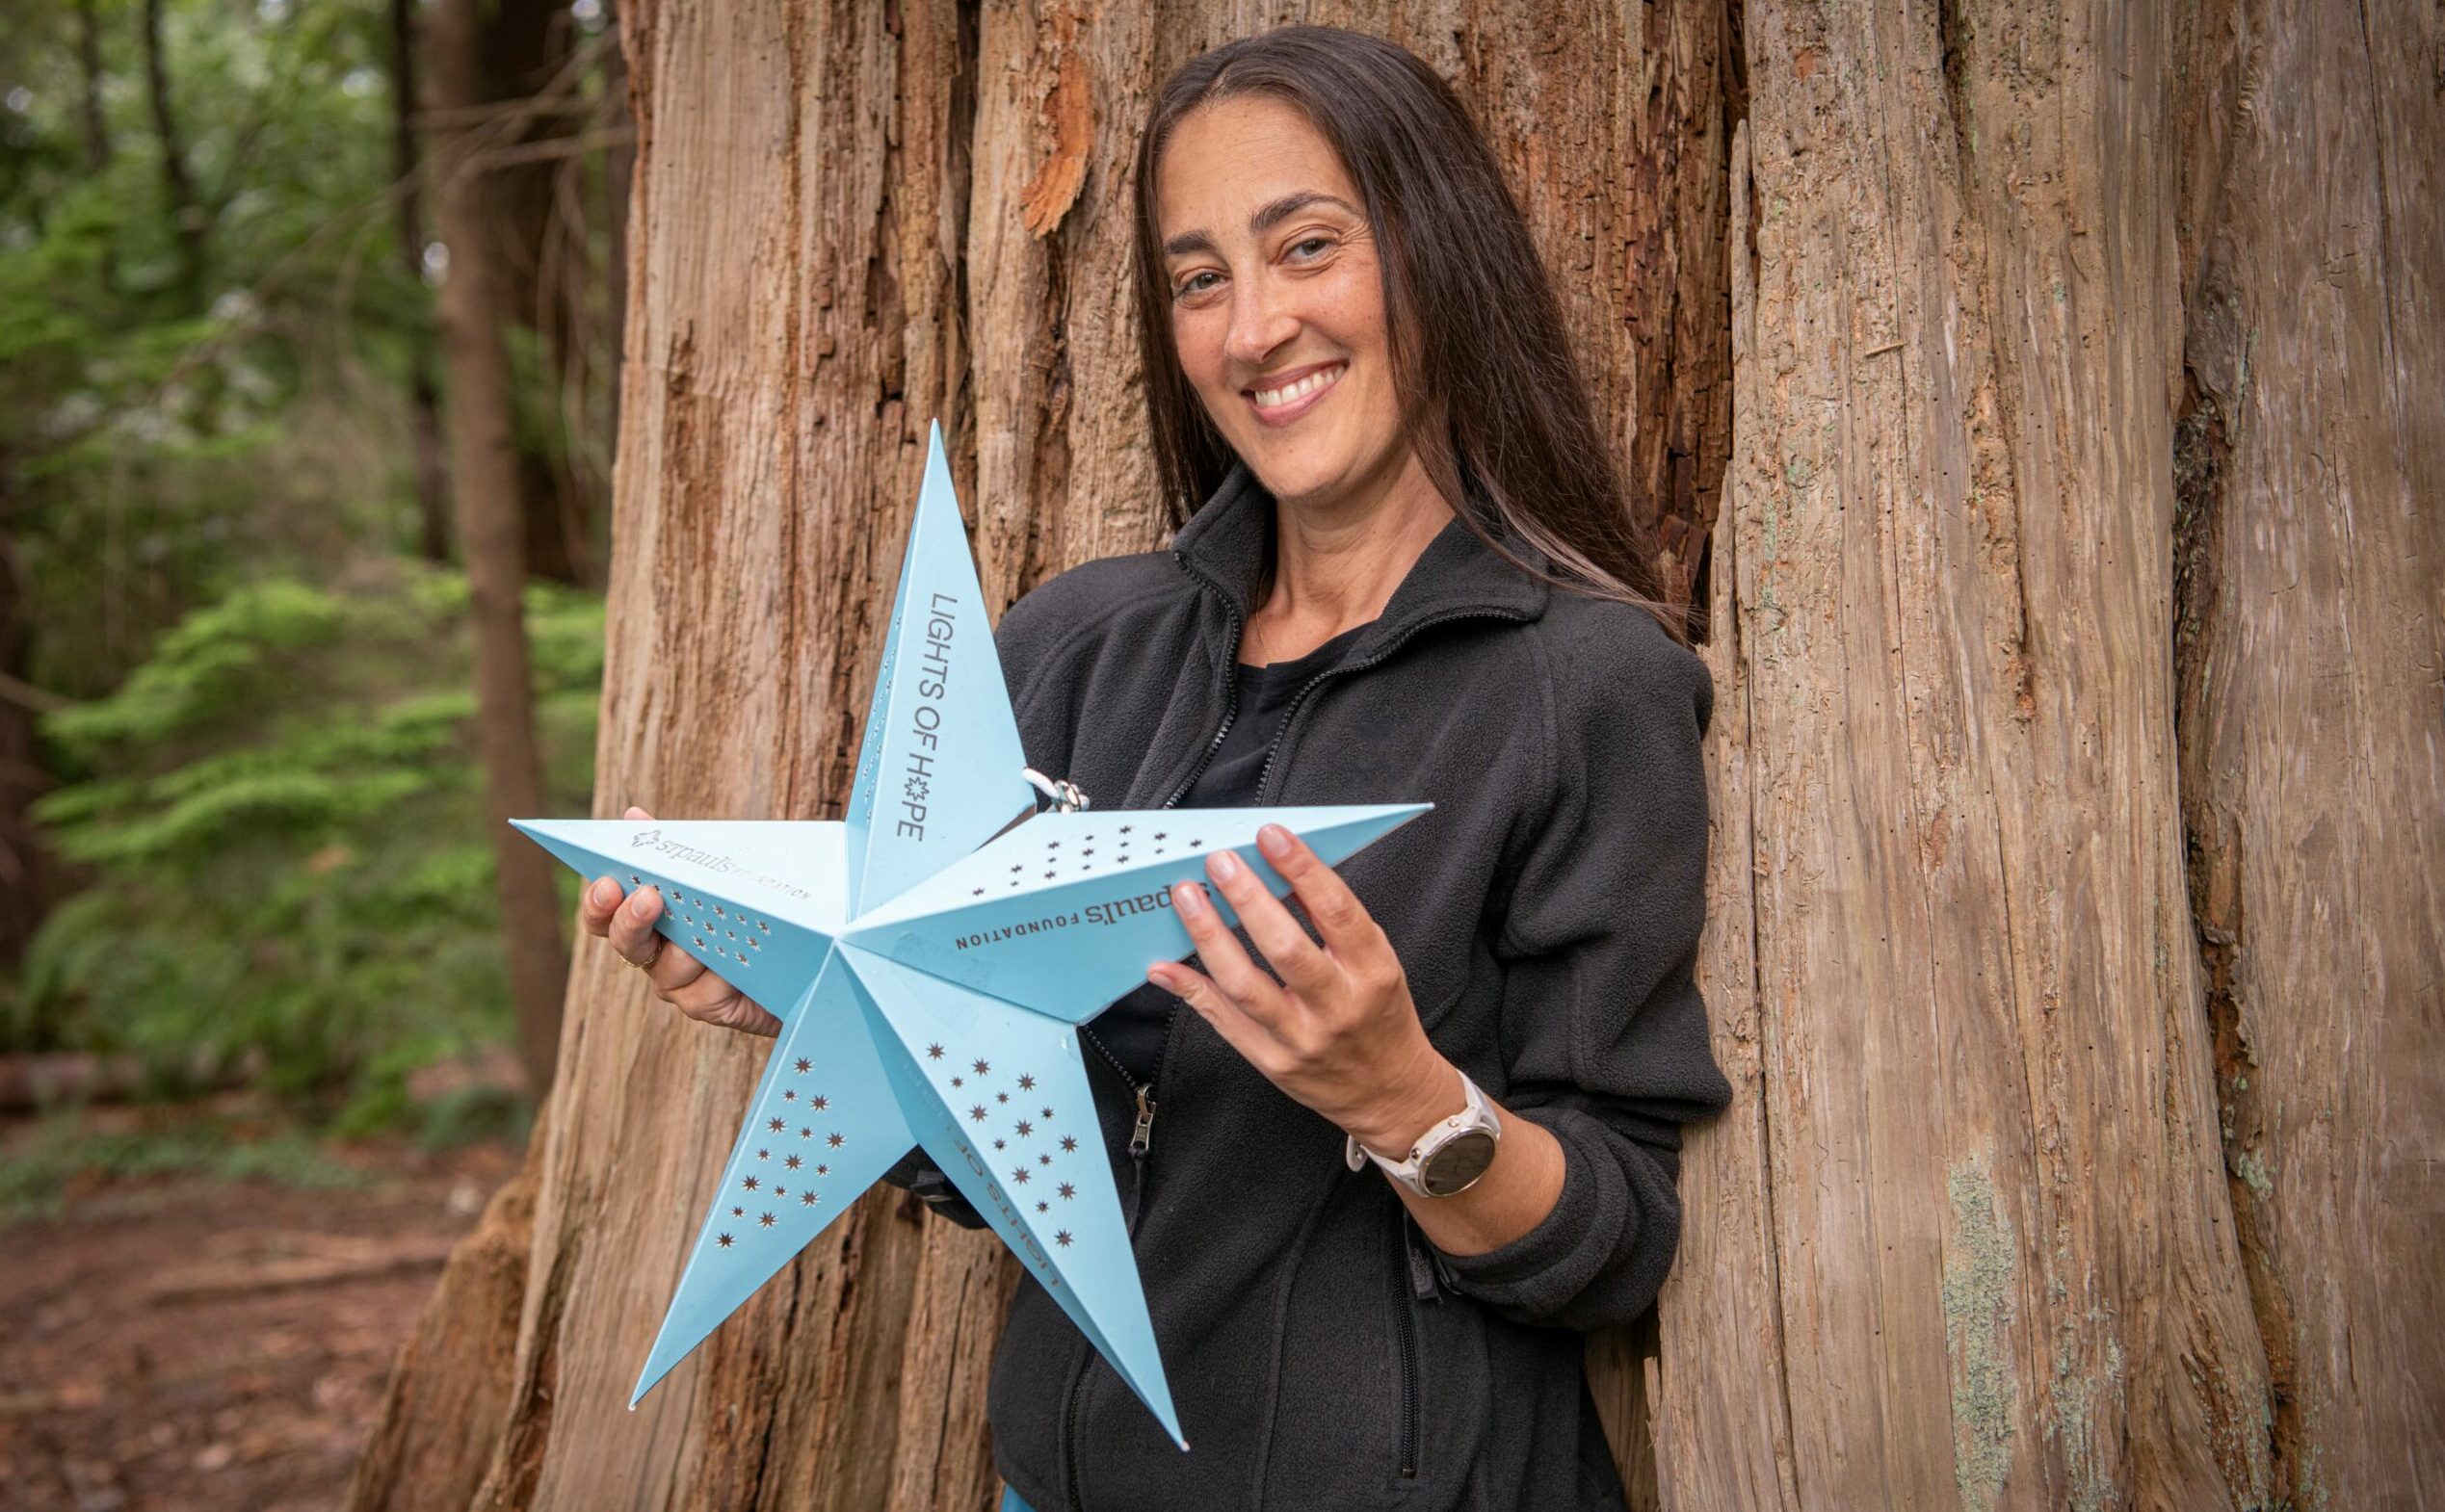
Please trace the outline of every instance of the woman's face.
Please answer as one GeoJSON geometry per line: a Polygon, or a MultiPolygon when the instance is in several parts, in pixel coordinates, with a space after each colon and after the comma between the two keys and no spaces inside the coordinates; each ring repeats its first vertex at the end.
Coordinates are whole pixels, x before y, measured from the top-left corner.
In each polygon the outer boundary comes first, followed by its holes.
{"type": "Polygon", "coordinates": [[[1397,477],[1407,456],[1390,367],[1378,250],[1356,191],[1326,139],[1298,108],[1267,96],[1238,96],[1202,105],[1177,122],[1158,160],[1156,222],[1165,256],[1172,335],[1183,371],[1225,441],[1277,500],[1324,505],[1397,477]]]}

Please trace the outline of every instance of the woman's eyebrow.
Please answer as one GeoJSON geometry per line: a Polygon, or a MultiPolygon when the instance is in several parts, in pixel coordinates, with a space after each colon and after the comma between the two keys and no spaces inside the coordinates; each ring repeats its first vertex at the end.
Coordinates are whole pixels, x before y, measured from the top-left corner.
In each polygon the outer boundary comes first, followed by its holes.
{"type": "MultiPolygon", "coordinates": [[[[1315,203],[1328,204],[1354,216],[1361,214],[1355,208],[1337,196],[1320,191],[1298,191],[1284,196],[1261,207],[1249,218],[1249,228],[1253,233],[1262,234],[1300,210],[1315,203]]],[[[1175,235],[1164,243],[1166,256],[1180,256],[1195,252],[1213,252],[1217,249],[1209,233],[1201,228],[1175,235]]]]}

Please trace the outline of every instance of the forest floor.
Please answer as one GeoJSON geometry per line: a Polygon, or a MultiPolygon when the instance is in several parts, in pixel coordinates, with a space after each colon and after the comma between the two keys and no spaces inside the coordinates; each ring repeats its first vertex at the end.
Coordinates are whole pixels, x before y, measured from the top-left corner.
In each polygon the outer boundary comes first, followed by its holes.
{"type": "Polygon", "coordinates": [[[324,1144],[223,1107],[211,1110],[106,1110],[0,1123],[0,1500],[12,1512],[296,1512],[337,1508],[393,1366],[449,1252],[520,1158],[514,1145],[493,1139],[433,1152],[400,1139],[324,1144]]]}

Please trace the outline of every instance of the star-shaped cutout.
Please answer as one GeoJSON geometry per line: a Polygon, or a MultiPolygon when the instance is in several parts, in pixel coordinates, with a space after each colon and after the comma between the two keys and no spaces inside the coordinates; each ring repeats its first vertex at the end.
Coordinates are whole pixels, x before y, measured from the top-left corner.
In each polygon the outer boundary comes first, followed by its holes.
{"type": "MultiPolygon", "coordinates": [[[[1145,981],[1147,964],[1193,955],[1195,943],[1165,898],[1174,884],[1202,879],[1199,851],[1232,850],[1277,899],[1289,891],[1254,846],[1259,825],[1279,821],[1330,867],[1429,808],[1422,803],[1163,811],[1154,839],[1182,835],[1176,857],[1099,855],[1115,813],[1038,809],[1039,774],[1029,773],[937,430],[930,438],[920,497],[844,819],[825,821],[518,821],[518,827],[590,880],[617,875],[664,899],[656,929],[782,1021],[774,1051],[637,1385],[640,1397],[853,1203],[772,1188],[773,1212],[744,1209],[733,1193],[765,1191],[755,1172],[776,1135],[817,1136],[805,1109],[823,1111],[826,1164],[815,1171],[854,1198],[913,1145],[921,1146],[1096,1344],[1175,1441],[1180,1437],[1108,1161],[1071,1137],[1016,1166],[987,1166],[974,1144],[1010,1091],[983,1094],[995,1063],[1028,1070],[1000,1083],[1041,1096],[1045,1118],[1091,1096],[1075,1027],[1145,981]],[[1061,1202],[1018,1204],[1002,1186],[1024,1186],[1041,1171],[1061,1202]],[[981,1081],[973,1095],[945,1082],[955,1066],[981,1081]],[[1049,1205],[1069,1215],[1059,1231],[1036,1227],[1049,1205]],[[799,1082],[824,1063],[824,1096],[799,1082]]],[[[1218,913],[1234,925],[1238,913],[1217,893],[1218,913]]]]}

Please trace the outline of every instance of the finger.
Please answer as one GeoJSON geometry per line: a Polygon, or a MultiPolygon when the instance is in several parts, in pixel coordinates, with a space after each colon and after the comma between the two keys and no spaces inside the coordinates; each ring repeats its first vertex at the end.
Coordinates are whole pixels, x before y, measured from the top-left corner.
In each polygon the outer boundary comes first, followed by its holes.
{"type": "Polygon", "coordinates": [[[1345,967],[1380,966],[1392,954],[1388,937],[1346,881],[1302,840],[1281,824],[1269,822],[1259,828],[1257,843],[1271,865],[1290,882],[1297,898],[1321,935],[1327,952],[1345,967]]]}
{"type": "Polygon", "coordinates": [[[1206,867],[1266,961],[1288,987],[1304,994],[1327,989],[1339,976],[1335,968],[1295,918],[1244,859],[1226,849],[1208,856],[1206,867]]]}
{"type": "Polygon", "coordinates": [[[649,821],[654,817],[640,806],[631,805],[624,811],[623,818],[632,821],[649,821]]]}
{"type": "Polygon", "coordinates": [[[1276,1042],[1268,1028],[1252,1018],[1206,975],[1178,962],[1162,962],[1148,968],[1148,980],[1179,997],[1211,1025],[1227,1043],[1261,1073],[1270,1073],[1271,1062],[1277,1054],[1276,1042]]]}
{"type": "Polygon", "coordinates": [[[1197,948],[1196,952],[1213,982],[1246,1014],[1270,1028],[1283,1013],[1279,987],[1252,961],[1231,929],[1223,924],[1204,887],[1183,881],[1172,888],[1175,907],[1197,948]]]}
{"type": "Polygon", "coordinates": [[[689,963],[693,970],[672,973],[677,979],[667,987],[657,982],[657,991],[690,1017],[705,1018],[714,1016],[739,1000],[740,995],[736,987],[681,952],[670,951],[648,975],[660,975],[670,956],[677,956],[689,963]]]}
{"type": "Polygon", "coordinates": [[[662,912],[662,901],[657,888],[650,883],[638,888],[613,915],[608,925],[608,939],[614,950],[633,963],[650,959],[654,949],[652,925],[662,912]]]}
{"type": "Polygon", "coordinates": [[[666,940],[658,954],[650,956],[644,973],[657,991],[666,997],[696,982],[709,972],[707,965],[685,950],[666,940]]]}
{"type": "Polygon", "coordinates": [[[596,879],[582,895],[578,908],[578,921],[585,931],[598,937],[608,937],[609,925],[624,898],[624,893],[615,878],[607,875],[596,879]]]}

